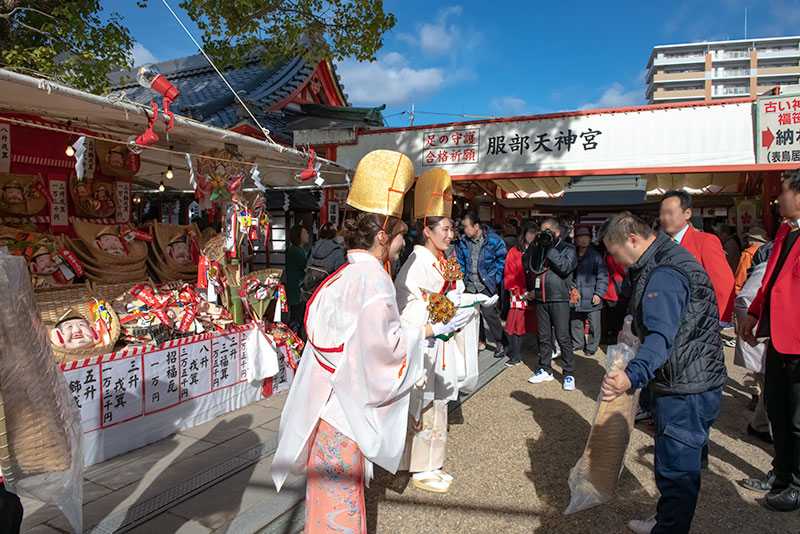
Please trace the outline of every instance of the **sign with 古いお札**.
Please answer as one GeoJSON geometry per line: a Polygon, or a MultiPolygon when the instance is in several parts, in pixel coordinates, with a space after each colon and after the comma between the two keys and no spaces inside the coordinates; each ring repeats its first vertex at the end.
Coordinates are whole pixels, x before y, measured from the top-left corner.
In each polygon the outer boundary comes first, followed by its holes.
{"type": "Polygon", "coordinates": [[[757,163],[795,163],[800,164],[800,94],[790,95],[768,96],[757,98],[757,130],[756,134],[757,158],[757,163]]]}

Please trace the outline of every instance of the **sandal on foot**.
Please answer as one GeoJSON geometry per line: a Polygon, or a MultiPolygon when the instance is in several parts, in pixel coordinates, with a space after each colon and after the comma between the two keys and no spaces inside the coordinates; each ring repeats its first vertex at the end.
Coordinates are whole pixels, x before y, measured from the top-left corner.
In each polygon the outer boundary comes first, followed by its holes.
{"type": "Polygon", "coordinates": [[[411,481],[415,487],[428,491],[438,493],[446,493],[449,489],[449,484],[444,481],[441,477],[432,472],[426,472],[424,473],[417,473],[412,476],[411,481]]]}
{"type": "Polygon", "coordinates": [[[452,483],[454,479],[453,476],[445,472],[441,469],[437,469],[432,472],[439,476],[442,480],[448,484],[452,483]]]}

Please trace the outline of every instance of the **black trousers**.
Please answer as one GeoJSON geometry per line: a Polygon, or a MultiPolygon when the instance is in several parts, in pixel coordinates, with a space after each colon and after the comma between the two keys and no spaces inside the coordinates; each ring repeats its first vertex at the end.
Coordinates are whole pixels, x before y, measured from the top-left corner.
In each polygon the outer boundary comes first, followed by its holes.
{"type": "Polygon", "coordinates": [[[305,342],[306,336],[304,328],[304,323],[306,307],[306,302],[300,302],[302,303],[291,305],[289,307],[289,321],[287,325],[293,331],[305,342]]]}
{"type": "Polygon", "coordinates": [[[600,342],[601,327],[600,323],[601,315],[601,310],[582,312],[573,310],[571,313],[571,332],[573,343],[573,350],[584,350],[584,352],[596,352],[600,342]],[[589,326],[588,343],[586,339],[584,324],[588,318],[589,326]]]}
{"type": "Polygon", "coordinates": [[[540,355],[540,368],[552,374],[552,355],[555,349],[556,339],[561,349],[562,367],[565,376],[572,376],[574,372],[574,358],[573,347],[569,324],[570,320],[570,308],[568,302],[536,302],[540,355]],[[555,339],[552,334],[555,330],[555,339]]]}
{"type": "MultiPolygon", "coordinates": [[[[500,308],[501,304],[499,300],[492,306],[483,306],[479,305],[481,320],[481,337],[486,339],[493,344],[503,343],[503,328],[500,316],[501,310],[500,308]]],[[[482,293],[489,296],[494,295],[485,289],[482,293]]]]}
{"type": "Polygon", "coordinates": [[[774,441],[775,457],[772,464],[775,475],[779,480],[787,482],[796,489],[800,491],[800,355],[786,355],[778,353],[770,341],[766,355],[764,396],[767,415],[771,425],[774,441]]]}
{"type": "Polygon", "coordinates": [[[19,534],[23,515],[23,507],[18,496],[6,490],[2,482],[0,482],[0,533],[5,534],[19,534]]]}
{"type": "Polygon", "coordinates": [[[616,344],[618,333],[622,330],[624,322],[624,318],[627,314],[628,310],[628,300],[621,296],[618,301],[604,301],[603,316],[603,337],[608,344],[616,344]]]}

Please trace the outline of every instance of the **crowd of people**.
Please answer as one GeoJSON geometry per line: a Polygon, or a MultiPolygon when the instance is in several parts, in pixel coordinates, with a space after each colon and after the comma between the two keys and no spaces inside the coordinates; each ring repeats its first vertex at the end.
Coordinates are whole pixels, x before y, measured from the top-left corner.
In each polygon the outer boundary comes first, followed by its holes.
{"type": "MultiPolygon", "coordinates": [[[[800,247],[794,247],[800,215],[800,171],[786,175],[779,201],[783,221],[773,241],[759,225],[749,228],[741,245],[735,231],[724,225],[698,230],[692,223],[692,196],[681,190],[664,194],[657,219],[649,222],[628,211],[614,215],[598,228],[552,218],[490,227],[472,212],[454,220],[449,175],[443,170],[430,171],[418,179],[414,194],[414,222],[401,222],[403,195],[414,184],[413,167],[404,155],[379,150],[363,158],[347,201],[360,212],[340,231],[324,225],[310,255],[287,252],[287,288],[292,324],[308,337],[307,347],[283,414],[280,443],[272,469],[278,488],[290,472],[308,474],[306,532],[321,532],[329,525],[365,532],[362,484],[371,477],[373,463],[391,472],[409,470],[414,487],[444,494],[454,482],[445,470],[448,402],[476,386],[478,350],[488,348],[511,367],[538,357],[536,371],[528,380],[533,386],[556,380],[555,358],[564,391],[574,391],[576,351],[591,358],[603,343],[615,344],[626,314],[642,346],[624,371],[610,371],[599,386],[606,402],[632,389],[641,389],[639,420],[651,422],[655,443],[654,478],[661,494],[655,516],[628,523],[633,532],[689,532],[699,492],[702,469],[707,465],[709,431],[719,413],[726,372],[723,345],[735,346],[735,363],[754,373],[753,414],[742,431],[775,445],[773,469],[764,476],[739,481],[744,488],[767,494],[765,504],[774,511],[800,510],[800,327],[791,299],[800,285],[800,247]],[[442,295],[453,307],[451,319],[438,318],[442,295]]],[[[291,244],[301,252],[308,232],[291,229],[291,244]]]]}

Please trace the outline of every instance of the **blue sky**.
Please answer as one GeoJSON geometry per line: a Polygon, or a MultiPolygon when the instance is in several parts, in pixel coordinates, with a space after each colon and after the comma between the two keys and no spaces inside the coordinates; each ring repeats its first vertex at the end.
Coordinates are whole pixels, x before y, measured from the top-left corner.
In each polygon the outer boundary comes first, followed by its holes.
{"type": "MultiPolygon", "coordinates": [[[[376,63],[360,63],[348,59],[337,64],[352,105],[361,106],[388,105],[384,114],[390,127],[410,124],[407,112],[415,104],[417,125],[456,121],[460,113],[484,116],[507,116],[641,104],[645,102],[644,69],[653,45],[744,38],[744,10],[748,8],[747,36],[751,38],[800,34],[800,0],[724,0],[656,2],[610,1],[464,1],[456,3],[386,0],[384,8],[397,16],[397,26],[386,35],[376,63]]],[[[148,9],[135,8],[135,2],[102,1],[104,8],[122,13],[137,43],[133,53],[138,63],[195,54],[196,48],[159,0],[151,0],[148,9]]],[[[177,8],[178,0],[169,2],[188,24],[188,17],[177,8]]]]}

